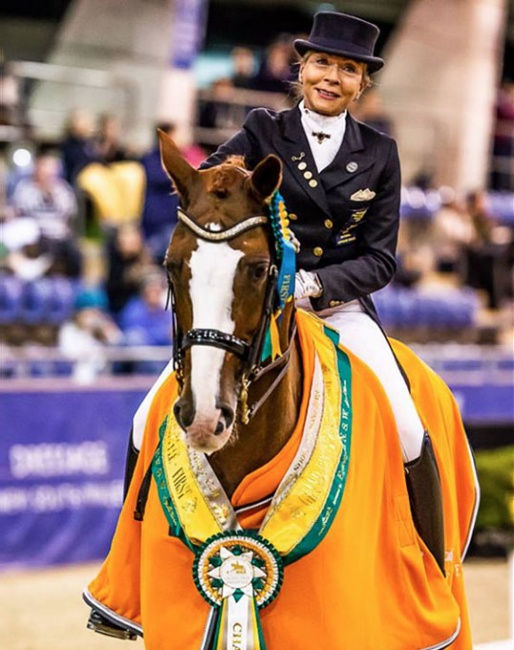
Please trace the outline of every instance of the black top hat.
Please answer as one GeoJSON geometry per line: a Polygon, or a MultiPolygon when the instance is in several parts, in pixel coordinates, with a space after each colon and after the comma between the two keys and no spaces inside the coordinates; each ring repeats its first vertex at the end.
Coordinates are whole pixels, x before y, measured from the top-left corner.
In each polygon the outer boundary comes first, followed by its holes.
{"type": "Polygon", "coordinates": [[[342,56],[367,63],[369,72],[374,73],[383,67],[384,61],[380,58],[374,56],[374,47],[380,31],[376,25],[350,15],[336,12],[319,12],[314,17],[313,25],[308,40],[298,39],[294,41],[294,46],[298,53],[303,56],[309,50],[342,56]]]}

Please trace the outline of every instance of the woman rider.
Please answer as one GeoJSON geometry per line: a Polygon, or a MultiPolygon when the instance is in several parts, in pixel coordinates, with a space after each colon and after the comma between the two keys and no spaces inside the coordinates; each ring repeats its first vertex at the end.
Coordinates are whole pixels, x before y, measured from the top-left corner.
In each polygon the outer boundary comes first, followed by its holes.
{"type": "Polygon", "coordinates": [[[379,324],[370,295],[390,282],[395,272],[401,184],[397,147],[393,139],[353,119],[347,110],[370,84],[369,75],[382,69],[384,62],[373,54],[379,30],[375,25],[350,15],[333,12],[319,12],[315,17],[308,40],[296,40],[294,46],[301,58],[298,78],[302,99],[293,109],[278,112],[258,108],[249,114],[241,130],[209,157],[202,167],[217,165],[231,155],[243,155],[250,170],[269,153],[277,154],[283,162],[283,181],[280,189],[288,209],[291,229],[300,243],[294,295],[298,306],[315,312],[339,331],[341,343],[369,365],[380,379],[392,406],[403,454],[413,518],[420,534],[444,572],[443,519],[439,475],[430,439],[417,413],[406,381],[379,324]]]}

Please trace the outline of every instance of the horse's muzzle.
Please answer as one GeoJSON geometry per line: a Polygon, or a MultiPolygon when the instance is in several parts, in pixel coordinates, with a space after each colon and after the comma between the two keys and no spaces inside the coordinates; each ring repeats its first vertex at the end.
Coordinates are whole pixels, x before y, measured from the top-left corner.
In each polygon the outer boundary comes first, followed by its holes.
{"type": "Polygon", "coordinates": [[[180,397],[174,405],[174,414],[177,421],[186,434],[188,443],[197,450],[207,453],[212,453],[222,448],[230,437],[235,417],[235,409],[225,403],[217,403],[210,413],[197,413],[189,400],[180,397]]]}

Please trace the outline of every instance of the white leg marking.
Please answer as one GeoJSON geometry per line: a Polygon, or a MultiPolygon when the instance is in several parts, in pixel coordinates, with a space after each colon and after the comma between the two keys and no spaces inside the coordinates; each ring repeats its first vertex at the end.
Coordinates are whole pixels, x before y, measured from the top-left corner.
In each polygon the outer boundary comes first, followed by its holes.
{"type": "MultiPolygon", "coordinates": [[[[227,243],[213,243],[200,240],[197,248],[192,254],[190,262],[191,271],[190,290],[193,314],[193,328],[217,329],[227,334],[233,334],[235,325],[231,317],[233,298],[233,283],[238,262],[243,256],[242,252],[231,248],[227,243]]],[[[214,416],[218,417],[216,406],[216,397],[219,391],[220,376],[223,359],[225,354],[223,350],[209,346],[192,346],[191,351],[192,370],[191,377],[192,392],[195,400],[196,414],[195,418],[210,419],[214,416]]]]}

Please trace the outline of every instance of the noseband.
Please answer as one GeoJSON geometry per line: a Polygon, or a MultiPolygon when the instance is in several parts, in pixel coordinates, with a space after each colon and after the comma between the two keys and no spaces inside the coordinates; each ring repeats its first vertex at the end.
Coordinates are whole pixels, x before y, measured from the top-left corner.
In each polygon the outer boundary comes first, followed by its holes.
{"type": "MultiPolygon", "coordinates": [[[[174,337],[173,355],[174,367],[180,388],[183,386],[183,357],[186,350],[195,345],[201,345],[214,347],[222,349],[233,354],[242,360],[245,366],[244,383],[246,387],[256,375],[260,367],[261,356],[265,335],[269,326],[273,309],[273,305],[278,273],[276,262],[273,258],[274,254],[274,246],[270,247],[273,262],[269,265],[263,312],[258,330],[252,341],[249,343],[235,336],[216,329],[192,329],[186,332],[181,332],[178,327],[174,306],[175,302],[173,287],[170,281],[169,290],[172,304],[174,337]]],[[[217,243],[227,242],[252,229],[268,223],[268,217],[263,215],[251,216],[225,230],[211,230],[199,225],[179,207],[178,212],[178,219],[199,238],[206,241],[217,243]]]]}

